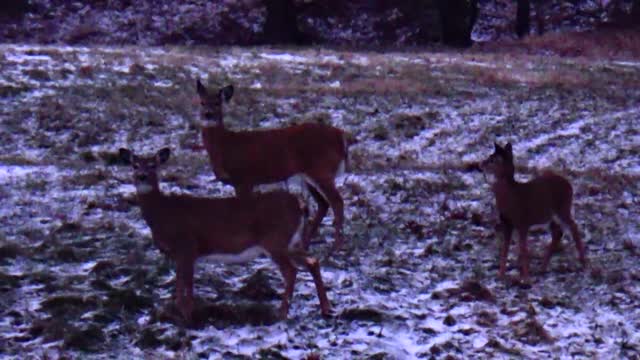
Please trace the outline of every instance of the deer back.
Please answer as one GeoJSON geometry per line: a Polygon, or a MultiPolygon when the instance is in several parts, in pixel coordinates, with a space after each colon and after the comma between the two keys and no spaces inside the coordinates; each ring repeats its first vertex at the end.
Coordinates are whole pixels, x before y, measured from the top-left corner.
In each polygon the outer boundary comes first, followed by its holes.
{"type": "Polygon", "coordinates": [[[246,182],[258,184],[282,181],[294,175],[301,173],[335,177],[340,168],[340,162],[346,162],[347,155],[344,132],[332,126],[308,123],[279,129],[234,132],[223,128],[203,128],[203,139],[213,168],[219,178],[232,183],[246,182]]]}
{"type": "Polygon", "coordinates": [[[537,177],[526,183],[520,183],[514,182],[510,184],[503,182],[499,182],[494,185],[494,191],[496,195],[496,202],[499,212],[515,223],[529,226],[548,222],[556,215],[566,210],[566,208],[571,206],[572,198],[572,188],[570,184],[564,177],[551,173],[537,177]]]}

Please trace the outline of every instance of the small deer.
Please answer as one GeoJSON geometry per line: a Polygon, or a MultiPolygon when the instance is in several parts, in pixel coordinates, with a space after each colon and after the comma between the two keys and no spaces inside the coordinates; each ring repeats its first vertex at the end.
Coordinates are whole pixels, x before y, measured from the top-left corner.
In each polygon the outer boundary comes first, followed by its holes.
{"type": "Polygon", "coordinates": [[[310,238],[315,235],[330,205],[334,215],[335,241],[330,251],[338,249],[343,243],[343,235],[344,207],[343,200],[335,185],[335,178],[344,171],[348,161],[348,147],[352,142],[352,138],[345,132],[332,126],[314,123],[308,123],[270,130],[234,131],[225,128],[223,120],[223,104],[230,100],[234,92],[233,85],[228,85],[211,94],[198,79],[197,89],[202,107],[202,123],[201,134],[214,174],[221,182],[233,186],[237,196],[242,197],[250,194],[255,186],[284,181],[294,176],[301,175],[310,193],[319,206],[311,224],[304,249],[308,248],[310,238]]]}
{"type": "Polygon", "coordinates": [[[563,229],[568,229],[575,243],[582,264],[585,268],[587,264],[584,244],[581,239],[577,226],[572,216],[573,188],[567,179],[551,172],[547,172],[526,183],[517,182],[514,177],[515,171],[512,146],[509,142],[504,148],[495,143],[494,153],[481,163],[480,168],[486,173],[491,173],[494,177],[493,189],[504,237],[500,257],[499,277],[504,278],[509,248],[513,231],[517,231],[519,242],[519,255],[520,275],[522,280],[527,281],[529,273],[529,264],[527,242],[527,235],[529,228],[535,225],[549,224],[552,240],[547,249],[543,259],[543,273],[547,268],[551,255],[558,250],[563,233],[563,229]]]}
{"type": "Polygon", "coordinates": [[[276,191],[243,198],[204,198],[185,195],[165,195],[159,190],[158,167],[170,158],[170,149],[164,147],[153,156],[147,157],[137,156],[127,149],[119,149],[119,157],[124,163],[132,165],[134,172],[134,182],[143,217],[151,230],[154,243],[161,251],[176,263],[176,303],[187,323],[191,323],[193,306],[193,277],[195,260],[205,255],[224,263],[245,263],[262,254],[267,254],[278,266],[284,278],[285,286],[280,309],[280,317],[286,318],[293,293],[297,270],[294,263],[303,263],[312,276],[317,290],[322,314],[328,316],[331,310],[317,260],[307,256],[301,249],[308,213],[302,207],[297,197],[285,191],[276,191]]]}

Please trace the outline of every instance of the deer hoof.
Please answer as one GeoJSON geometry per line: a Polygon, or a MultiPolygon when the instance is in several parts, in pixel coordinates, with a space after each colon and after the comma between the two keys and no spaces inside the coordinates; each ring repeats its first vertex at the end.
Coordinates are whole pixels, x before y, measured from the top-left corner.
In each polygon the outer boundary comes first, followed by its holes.
{"type": "Polygon", "coordinates": [[[531,289],[532,286],[528,277],[524,277],[522,276],[517,280],[515,285],[522,289],[531,289]]]}
{"type": "Polygon", "coordinates": [[[502,281],[504,281],[508,280],[505,274],[505,271],[504,270],[500,270],[498,273],[498,279],[502,281]]]}
{"type": "Polygon", "coordinates": [[[331,318],[335,317],[336,314],[334,310],[330,308],[326,309],[322,309],[321,312],[322,316],[325,318],[331,318]]]}
{"type": "Polygon", "coordinates": [[[588,260],[589,259],[583,258],[581,260],[582,268],[580,269],[584,270],[588,269],[590,266],[590,264],[588,260]]]}
{"type": "Polygon", "coordinates": [[[278,316],[280,320],[286,320],[288,317],[288,309],[283,307],[282,306],[279,310],[278,316]]]}

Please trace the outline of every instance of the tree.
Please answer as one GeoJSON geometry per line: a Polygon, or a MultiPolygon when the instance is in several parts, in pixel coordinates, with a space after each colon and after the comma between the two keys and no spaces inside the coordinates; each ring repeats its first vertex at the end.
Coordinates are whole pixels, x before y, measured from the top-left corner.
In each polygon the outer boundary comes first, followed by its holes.
{"type": "Polygon", "coordinates": [[[640,0],[634,0],[632,4],[631,12],[630,15],[632,23],[636,25],[636,26],[640,26],[640,0]]]}
{"type": "Polygon", "coordinates": [[[477,18],[478,10],[477,0],[438,0],[437,4],[440,15],[443,42],[447,45],[459,47],[468,47],[472,45],[471,34],[474,25],[477,18]]]}
{"type": "Polygon", "coordinates": [[[528,35],[530,31],[530,0],[518,0],[517,3],[516,26],[516,33],[519,38],[522,38],[528,35]]]}
{"type": "Polygon", "coordinates": [[[0,3],[0,17],[5,16],[9,18],[18,19],[22,18],[27,12],[34,10],[34,6],[30,4],[28,0],[5,0],[0,3]]]}
{"type": "Polygon", "coordinates": [[[292,44],[301,45],[306,44],[310,41],[299,30],[297,22],[297,10],[293,0],[263,0],[267,11],[266,19],[263,34],[263,42],[270,44],[292,44]]]}

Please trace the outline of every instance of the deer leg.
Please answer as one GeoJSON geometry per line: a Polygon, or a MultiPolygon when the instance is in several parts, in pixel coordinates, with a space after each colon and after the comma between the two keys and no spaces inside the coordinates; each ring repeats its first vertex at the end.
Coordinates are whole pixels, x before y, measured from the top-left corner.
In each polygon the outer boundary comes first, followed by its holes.
{"type": "Polygon", "coordinates": [[[561,227],[555,222],[551,222],[550,226],[550,230],[552,235],[552,240],[547,249],[544,256],[542,268],[543,273],[546,272],[551,258],[552,254],[558,251],[560,246],[561,239],[563,234],[561,227]]]}
{"type": "Polygon", "coordinates": [[[279,313],[281,319],[286,319],[289,311],[290,304],[293,294],[297,271],[295,267],[292,263],[290,258],[285,255],[272,255],[272,259],[278,266],[284,278],[285,290],[283,293],[281,305],[279,313]]]}
{"type": "Polygon", "coordinates": [[[181,268],[178,265],[176,269],[175,282],[176,289],[175,300],[177,308],[181,311],[184,302],[183,297],[184,293],[183,288],[183,284],[181,268]]]}
{"type": "Polygon", "coordinates": [[[503,238],[502,247],[500,253],[499,278],[504,278],[505,274],[508,257],[509,249],[513,232],[513,225],[508,220],[501,218],[502,225],[503,229],[503,238]]]}
{"type": "Polygon", "coordinates": [[[333,211],[334,217],[335,241],[329,253],[330,254],[341,247],[344,241],[343,231],[344,213],[344,204],[341,196],[335,186],[333,179],[316,183],[320,188],[322,194],[325,195],[326,199],[329,203],[333,211]]]}
{"type": "Polygon", "coordinates": [[[321,276],[320,265],[317,259],[308,256],[304,256],[303,261],[308,270],[311,274],[313,278],[317,292],[318,296],[320,302],[321,312],[323,316],[331,316],[331,306],[327,296],[326,290],[321,276]]]}
{"type": "Polygon", "coordinates": [[[308,188],[309,192],[317,203],[317,210],[311,223],[309,226],[309,231],[304,245],[304,249],[307,250],[311,239],[312,238],[317,235],[318,229],[323,219],[326,215],[328,211],[329,205],[328,201],[325,198],[311,183],[307,183],[308,188]]]}
{"type": "Polygon", "coordinates": [[[184,318],[187,323],[191,323],[192,319],[193,305],[193,272],[194,266],[193,261],[183,260],[178,260],[177,273],[177,281],[179,281],[180,287],[178,291],[181,299],[178,305],[184,318]]]}
{"type": "Polygon", "coordinates": [[[585,245],[581,238],[577,225],[574,220],[570,218],[568,222],[567,220],[571,233],[571,235],[575,243],[578,253],[580,262],[585,269],[588,265],[588,261],[586,255],[585,245]]]}
{"type": "Polygon", "coordinates": [[[577,225],[574,220],[571,214],[571,204],[569,201],[568,205],[564,206],[563,207],[559,215],[560,221],[562,226],[567,230],[567,228],[571,232],[571,236],[575,243],[578,254],[579,259],[584,269],[588,266],[588,261],[586,257],[585,245],[582,240],[577,225]]]}
{"type": "Polygon", "coordinates": [[[529,229],[525,228],[518,229],[519,245],[519,263],[521,270],[520,276],[522,281],[527,281],[529,276],[529,256],[528,252],[527,235],[529,229]]]}
{"type": "Polygon", "coordinates": [[[189,262],[186,266],[185,271],[184,289],[185,295],[185,305],[186,311],[188,315],[187,320],[191,323],[194,305],[193,292],[194,262],[189,262]]]}

